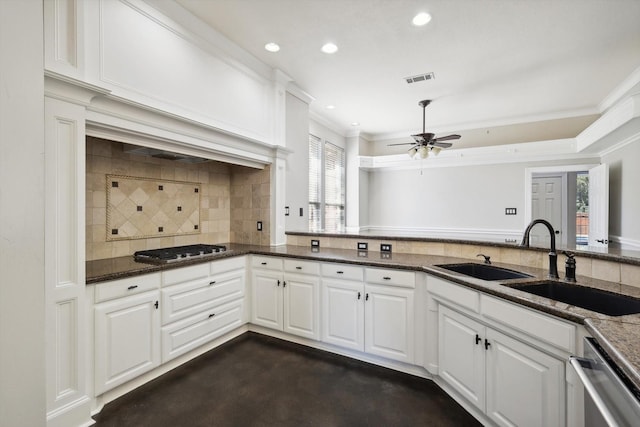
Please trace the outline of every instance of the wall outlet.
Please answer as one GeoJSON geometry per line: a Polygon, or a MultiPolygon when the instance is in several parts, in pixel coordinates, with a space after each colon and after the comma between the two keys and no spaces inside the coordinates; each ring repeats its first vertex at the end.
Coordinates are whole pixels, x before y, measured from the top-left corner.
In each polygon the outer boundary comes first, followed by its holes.
{"type": "Polygon", "coordinates": [[[257,221],[257,231],[262,231],[263,229],[263,225],[262,221],[257,221]]]}
{"type": "Polygon", "coordinates": [[[311,247],[314,248],[319,248],[320,246],[320,241],[318,240],[311,240],[311,247]]]}
{"type": "Polygon", "coordinates": [[[367,251],[368,249],[368,243],[366,242],[357,242],[357,249],[360,250],[367,251]]]}
{"type": "Polygon", "coordinates": [[[303,208],[301,208],[303,207],[299,208],[299,216],[302,217],[303,215],[303,208]]]}
{"type": "Polygon", "coordinates": [[[380,247],[380,252],[384,252],[388,253],[392,252],[392,245],[390,244],[381,244],[380,247]]]}
{"type": "Polygon", "coordinates": [[[505,208],[505,215],[517,215],[517,208],[505,208]]]}
{"type": "Polygon", "coordinates": [[[285,216],[289,216],[290,215],[289,206],[286,206],[285,209],[285,216]]]}

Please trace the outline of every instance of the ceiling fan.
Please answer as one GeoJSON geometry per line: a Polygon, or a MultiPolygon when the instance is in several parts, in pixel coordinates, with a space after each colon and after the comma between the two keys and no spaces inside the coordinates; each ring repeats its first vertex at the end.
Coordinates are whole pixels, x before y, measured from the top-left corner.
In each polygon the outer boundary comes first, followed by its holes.
{"type": "Polygon", "coordinates": [[[412,158],[418,153],[421,158],[427,158],[430,151],[435,155],[439,154],[440,150],[444,148],[450,148],[452,143],[442,141],[456,140],[461,138],[461,135],[454,134],[436,138],[434,133],[429,133],[425,132],[425,109],[431,102],[431,100],[421,100],[418,104],[423,110],[423,124],[422,133],[411,135],[416,142],[410,143],[406,143],[388,144],[388,146],[413,145],[408,152],[412,158]]]}

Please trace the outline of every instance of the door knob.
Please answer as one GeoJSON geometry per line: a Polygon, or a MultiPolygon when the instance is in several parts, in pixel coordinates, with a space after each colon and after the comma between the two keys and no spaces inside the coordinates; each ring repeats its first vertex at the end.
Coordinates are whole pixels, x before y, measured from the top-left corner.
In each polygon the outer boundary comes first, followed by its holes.
{"type": "Polygon", "coordinates": [[[596,242],[604,244],[608,244],[608,240],[606,239],[597,239],[596,242]]]}

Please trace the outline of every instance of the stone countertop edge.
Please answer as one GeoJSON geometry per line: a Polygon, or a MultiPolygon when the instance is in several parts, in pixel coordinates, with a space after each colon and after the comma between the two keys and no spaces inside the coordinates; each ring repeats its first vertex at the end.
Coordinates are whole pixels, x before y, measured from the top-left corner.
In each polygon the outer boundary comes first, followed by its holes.
{"type": "MultiPolygon", "coordinates": [[[[380,234],[335,233],[294,231],[288,231],[285,235],[298,236],[305,236],[321,238],[342,238],[393,241],[422,242],[473,245],[478,245],[492,247],[518,249],[524,249],[542,252],[549,252],[548,248],[532,246],[525,248],[516,243],[448,238],[405,236],[396,236],[380,234]]],[[[573,252],[578,256],[606,261],[611,261],[634,265],[640,265],[640,251],[624,250],[613,248],[607,248],[608,253],[602,252],[591,251],[574,247],[558,248],[557,253],[561,253],[565,251],[573,252]]]]}
{"type": "MultiPolygon", "coordinates": [[[[547,279],[545,270],[499,263],[492,264],[528,273],[535,277],[491,282],[462,275],[439,268],[438,264],[469,263],[469,259],[432,255],[392,254],[390,259],[382,258],[379,252],[368,253],[366,257],[359,257],[356,250],[325,248],[313,253],[310,247],[296,246],[280,246],[276,247],[228,244],[228,251],[194,259],[159,265],[136,262],[132,256],[128,256],[102,260],[86,261],[86,284],[96,284],[102,282],[169,270],[244,255],[254,255],[277,256],[327,262],[344,263],[371,267],[400,269],[424,272],[460,285],[486,293],[584,326],[608,353],[635,386],[640,390],[640,314],[612,317],[510,288],[508,285],[525,282],[530,283],[547,279]]],[[[578,284],[619,293],[623,293],[640,298],[640,288],[578,276],[578,284]]]]}

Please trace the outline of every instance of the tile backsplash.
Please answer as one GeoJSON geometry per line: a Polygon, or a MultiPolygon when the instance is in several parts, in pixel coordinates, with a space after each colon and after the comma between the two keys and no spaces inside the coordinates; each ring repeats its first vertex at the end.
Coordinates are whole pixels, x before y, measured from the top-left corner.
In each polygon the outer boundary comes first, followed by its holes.
{"type": "Polygon", "coordinates": [[[132,154],[125,152],[121,143],[87,136],[86,144],[86,259],[91,260],[130,255],[139,250],[200,243],[223,243],[270,244],[269,226],[270,208],[270,167],[256,169],[214,161],[190,164],[170,160],[132,154]],[[113,240],[108,234],[112,230],[107,228],[107,175],[117,175],[136,178],[142,181],[186,182],[199,185],[198,233],[172,236],[157,236],[133,239],[113,240]],[[256,231],[256,221],[262,221],[263,231],[256,231]]]}

